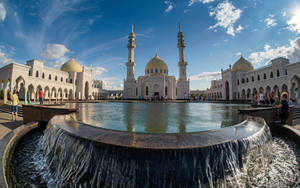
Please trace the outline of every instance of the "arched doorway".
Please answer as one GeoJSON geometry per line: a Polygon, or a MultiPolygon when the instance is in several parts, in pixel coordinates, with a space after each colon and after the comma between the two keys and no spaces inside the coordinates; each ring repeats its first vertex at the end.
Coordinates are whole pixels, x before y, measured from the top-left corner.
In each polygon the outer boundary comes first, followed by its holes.
{"type": "Polygon", "coordinates": [[[45,100],[48,99],[46,100],[50,100],[50,96],[51,98],[50,94],[50,90],[48,86],[46,86],[44,90],[44,96],[45,100]]]}
{"type": "Polygon", "coordinates": [[[29,94],[30,92],[29,99],[30,101],[33,100],[35,101],[35,94],[34,87],[31,83],[28,87],[29,94]]]}
{"type": "Polygon", "coordinates": [[[88,100],[89,98],[89,84],[86,80],[85,87],[85,91],[84,89],[85,93],[85,99],[88,100]]]}
{"type": "Polygon", "coordinates": [[[291,78],[290,83],[291,86],[290,89],[291,96],[294,100],[295,98],[296,93],[298,93],[298,97],[297,104],[299,104],[300,88],[300,76],[296,75],[295,75],[291,78]]]}
{"type": "Polygon", "coordinates": [[[66,89],[64,89],[64,95],[63,99],[68,99],[68,90],[66,89]]]}
{"type": "Polygon", "coordinates": [[[230,90],[229,86],[229,82],[227,80],[225,83],[225,96],[226,100],[229,100],[230,98],[229,94],[230,96],[229,90],[230,92],[229,88],[230,90]]]}
{"type": "Polygon", "coordinates": [[[251,91],[249,87],[247,90],[247,98],[248,100],[252,98],[250,98],[251,96],[251,91]]]}
{"type": "Polygon", "coordinates": [[[160,92],[159,91],[160,89],[158,84],[155,84],[153,87],[153,96],[158,97],[160,96],[160,92]]]}

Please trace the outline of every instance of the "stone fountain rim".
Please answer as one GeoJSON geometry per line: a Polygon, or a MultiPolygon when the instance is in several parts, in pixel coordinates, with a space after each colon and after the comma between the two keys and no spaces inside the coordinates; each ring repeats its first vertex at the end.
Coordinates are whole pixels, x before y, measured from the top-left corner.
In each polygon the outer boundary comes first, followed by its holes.
{"type": "Polygon", "coordinates": [[[180,133],[139,133],[122,131],[118,130],[114,130],[98,127],[80,122],[76,121],[69,115],[56,115],[49,121],[48,126],[52,126],[57,129],[61,129],[71,135],[77,137],[103,144],[121,147],[124,147],[140,149],[173,149],[171,150],[187,149],[202,148],[247,138],[253,136],[262,134],[269,128],[263,118],[248,116],[246,120],[238,124],[227,127],[214,130],[209,130],[196,132],[180,133]]]}

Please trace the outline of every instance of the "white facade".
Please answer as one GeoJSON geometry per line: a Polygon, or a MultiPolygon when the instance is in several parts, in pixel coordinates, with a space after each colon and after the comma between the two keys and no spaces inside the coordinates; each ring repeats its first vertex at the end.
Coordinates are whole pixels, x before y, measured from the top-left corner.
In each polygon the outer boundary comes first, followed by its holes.
{"type": "Polygon", "coordinates": [[[187,72],[187,63],[185,59],[184,47],[185,49],[184,37],[179,25],[178,42],[177,46],[179,50],[179,60],[178,64],[179,70],[179,78],[180,79],[176,80],[175,76],[168,76],[168,68],[166,63],[156,55],[155,57],[150,60],[145,69],[145,76],[140,76],[135,80],[134,71],[135,64],[134,59],[134,48],[136,47],[135,42],[135,35],[132,28],[128,38],[129,39],[127,47],[128,49],[128,62],[126,62],[127,72],[127,76],[125,81],[124,79],[124,90],[123,95],[124,99],[147,99],[155,97],[163,97],[166,99],[183,99],[188,97],[190,89],[189,86],[189,81],[186,76],[187,72]]]}
{"type": "MultiPolygon", "coordinates": [[[[206,90],[204,95],[206,99],[219,100],[251,100],[254,93],[263,93],[266,98],[269,98],[272,94],[279,97],[281,92],[286,91],[289,93],[289,97],[293,98],[295,93],[295,89],[298,88],[299,93],[300,81],[300,62],[294,63],[290,63],[288,59],[280,57],[280,58],[273,59],[269,65],[264,67],[253,70],[244,71],[238,70],[240,71],[233,70],[230,65],[229,68],[225,70],[221,70],[222,79],[212,81],[210,89],[206,90]]],[[[238,63],[239,61],[235,62],[238,63]]]]}
{"type": "Polygon", "coordinates": [[[30,93],[30,99],[34,101],[38,99],[38,94],[40,90],[43,90],[45,100],[64,100],[73,99],[71,100],[80,99],[78,100],[87,99],[98,99],[100,95],[102,88],[102,81],[97,80],[93,80],[92,72],[84,67],[82,72],[75,73],[73,72],[67,72],[52,68],[44,66],[44,62],[37,60],[29,60],[25,65],[14,63],[9,64],[1,68],[0,69],[0,89],[3,89],[4,93],[4,101],[6,104],[8,97],[8,91],[13,92],[16,88],[19,92],[19,98],[27,101],[27,91],[31,92],[30,93]]]}

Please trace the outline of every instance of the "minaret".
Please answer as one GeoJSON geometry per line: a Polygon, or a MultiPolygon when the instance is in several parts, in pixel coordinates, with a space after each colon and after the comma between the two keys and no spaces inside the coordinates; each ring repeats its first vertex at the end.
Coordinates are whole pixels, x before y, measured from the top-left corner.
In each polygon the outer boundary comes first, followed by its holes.
{"type": "Polygon", "coordinates": [[[185,45],[184,40],[184,36],[182,32],[181,31],[181,25],[179,24],[178,41],[177,48],[178,46],[179,52],[179,60],[178,64],[179,70],[179,80],[187,80],[186,71],[187,62],[185,62],[185,54],[184,50],[186,46],[185,45]]]}
{"type": "Polygon", "coordinates": [[[135,34],[133,30],[133,25],[131,25],[131,32],[129,33],[128,40],[128,46],[127,44],[128,52],[128,62],[126,63],[127,71],[127,76],[126,80],[128,81],[131,80],[135,80],[134,75],[134,69],[135,65],[134,60],[134,48],[136,47],[135,42],[135,34]]]}

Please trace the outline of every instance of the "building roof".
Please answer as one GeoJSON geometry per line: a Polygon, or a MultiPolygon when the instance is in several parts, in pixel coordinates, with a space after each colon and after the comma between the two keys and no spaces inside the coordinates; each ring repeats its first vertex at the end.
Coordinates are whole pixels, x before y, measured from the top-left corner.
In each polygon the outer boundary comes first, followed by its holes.
{"type": "Polygon", "coordinates": [[[241,56],[239,60],[236,62],[235,63],[233,66],[232,70],[233,72],[242,71],[249,72],[247,71],[252,71],[253,69],[253,68],[252,64],[241,56]]]}
{"type": "Polygon", "coordinates": [[[164,70],[168,71],[168,67],[166,63],[156,54],[155,57],[152,58],[147,64],[145,68],[146,72],[147,70],[151,70],[151,68],[154,72],[156,68],[158,71],[163,70],[164,70]]]}
{"type": "Polygon", "coordinates": [[[71,58],[71,59],[62,65],[61,70],[67,72],[82,72],[82,68],[79,63],[74,60],[74,58],[71,58]]]}

